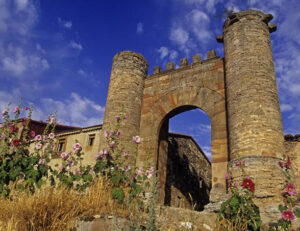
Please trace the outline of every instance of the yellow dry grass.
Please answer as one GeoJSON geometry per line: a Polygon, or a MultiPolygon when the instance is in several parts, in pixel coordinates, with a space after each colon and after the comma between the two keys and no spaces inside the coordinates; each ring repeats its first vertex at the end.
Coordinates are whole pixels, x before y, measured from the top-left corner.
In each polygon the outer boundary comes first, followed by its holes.
{"type": "Polygon", "coordinates": [[[70,230],[75,224],[76,220],[81,219],[86,219],[95,215],[112,214],[123,217],[129,214],[125,207],[120,205],[111,198],[111,191],[110,182],[103,177],[98,179],[93,183],[88,192],[80,193],[63,188],[57,189],[46,187],[38,191],[33,195],[25,192],[16,194],[10,199],[0,199],[0,230],[7,231],[58,231],[70,230]]]}

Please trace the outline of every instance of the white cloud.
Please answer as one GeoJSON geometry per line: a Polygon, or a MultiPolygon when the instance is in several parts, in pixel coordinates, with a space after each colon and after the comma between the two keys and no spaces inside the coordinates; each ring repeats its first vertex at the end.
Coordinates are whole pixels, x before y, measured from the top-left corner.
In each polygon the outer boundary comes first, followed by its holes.
{"type": "Polygon", "coordinates": [[[28,0],[15,0],[16,7],[18,11],[22,11],[25,10],[28,5],[28,0]]]}
{"type": "Polygon", "coordinates": [[[211,146],[202,146],[201,148],[202,150],[209,159],[210,161],[211,159],[211,146]]]}
{"type": "Polygon", "coordinates": [[[81,97],[79,94],[72,92],[69,97],[63,100],[55,100],[51,98],[43,98],[40,100],[40,104],[35,106],[34,110],[32,115],[34,120],[45,120],[51,113],[55,113],[57,110],[57,119],[61,124],[82,127],[89,126],[102,123],[105,108],[104,107],[85,97],[81,97]]]}
{"type": "Polygon", "coordinates": [[[187,41],[188,41],[189,37],[189,33],[180,26],[179,27],[175,26],[173,26],[172,30],[171,28],[170,37],[169,35],[170,40],[177,44],[182,46],[183,44],[184,46],[187,41]]]}
{"type": "Polygon", "coordinates": [[[68,21],[62,20],[59,16],[58,18],[58,24],[63,27],[67,29],[71,29],[72,27],[72,21],[68,21]]]}
{"type": "Polygon", "coordinates": [[[24,50],[21,48],[10,45],[7,49],[5,54],[1,59],[1,69],[6,72],[12,75],[13,76],[20,76],[25,73],[25,72],[30,71],[38,72],[44,70],[49,69],[49,64],[47,60],[36,55],[32,54],[33,55],[27,54],[26,54],[24,50]]]}
{"type": "Polygon", "coordinates": [[[41,52],[42,54],[46,54],[46,51],[43,49],[39,43],[37,43],[36,46],[36,50],[41,52]]]}
{"type": "Polygon", "coordinates": [[[189,26],[189,28],[196,37],[197,38],[199,42],[206,43],[206,40],[208,40],[212,38],[211,32],[211,28],[209,27],[210,23],[210,20],[208,15],[202,11],[198,10],[192,10],[191,12],[187,14],[186,19],[187,17],[187,23],[189,26]]]}
{"type": "Polygon", "coordinates": [[[281,112],[285,112],[293,110],[293,107],[291,105],[287,104],[280,104],[280,106],[281,112]]]}
{"type": "Polygon", "coordinates": [[[88,76],[87,75],[87,74],[84,70],[80,69],[77,71],[78,74],[84,77],[88,76]]]}
{"type": "Polygon", "coordinates": [[[177,58],[178,54],[178,52],[174,50],[172,50],[167,47],[161,46],[163,47],[161,47],[156,51],[159,53],[160,57],[161,60],[165,58],[167,58],[171,60],[175,60],[177,58]]]}
{"type": "Polygon", "coordinates": [[[73,48],[81,51],[83,48],[81,44],[80,43],[76,43],[76,42],[72,40],[69,45],[71,45],[69,46],[73,48]]]}
{"type": "Polygon", "coordinates": [[[144,27],[143,29],[143,23],[139,22],[137,25],[137,29],[136,30],[137,34],[142,34],[143,32],[144,27]]]}

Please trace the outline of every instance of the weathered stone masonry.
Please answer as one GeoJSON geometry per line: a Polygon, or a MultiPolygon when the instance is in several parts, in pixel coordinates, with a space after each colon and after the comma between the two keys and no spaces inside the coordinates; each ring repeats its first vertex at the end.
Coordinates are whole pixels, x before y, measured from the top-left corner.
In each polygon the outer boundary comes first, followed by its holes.
{"type": "Polygon", "coordinates": [[[207,113],[211,122],[212,166],[212,188],[210,196],[210,202],[220,201],[223,195],[227,193],[224,176],[227,171],[231,172],[234,176],[238,177],[242,174],[233,163],[238,159],[246,160],[246,170],[256,183],[256,197],[264,222],[271,220],[269,208],[273,208],[280,200],[280,193],[283,186],[282,172],[278,165],[278,161],[282,159],[284,151],[284,142],[282,125],[270,39],[270,33],[276,30],[276,26],[268,24],[273,16],[256,10],[247,10],[229,15],[223,27],[223,35],[217,37],[218,41],[224,43],[225,58],[217,57],[214,51],[209,51],[206,60],[201,60],[200,55],[195,55],[190,65],[185,57],[180,62],[180,67],[176,70],[174,63],[168,63],[165,72],[158,66],[154,68],[154,73],[147,76],[148,66],[142,55],[132,52],[126,51],[118,53],[114,58],[104,120],[103,129],[110,128],[115,115],[120,113],[123,104],[129,123],[123,128],[123,133],[127,135],[124,139],[126,145],[132,150],[130,142],[132,136],[139,133],[142,138],[137,160],[138,165],[142,165],[148,153],[151,154],[152,164],[157,167],[160,185],[159,192],[159,202],[164,203],[167,174],[168,134],[168,120],[179,113],[196,108],[200,108],[207,113]]]}

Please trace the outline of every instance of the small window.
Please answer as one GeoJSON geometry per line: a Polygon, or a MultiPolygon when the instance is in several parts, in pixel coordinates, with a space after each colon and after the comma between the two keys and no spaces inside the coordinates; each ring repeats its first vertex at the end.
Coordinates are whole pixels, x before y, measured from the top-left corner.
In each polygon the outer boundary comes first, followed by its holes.
{"type": "Polygon", "coordinates": [[[90,136],[89,134],[88,146],[93,146],[95,138],[95,134],[91,134],[90,136]]]}
{"type": "Polygon", "coordinates": [[[58,146],[58,151],[61,152],[65,150],[65,139],[59,139],[58,146]]]}

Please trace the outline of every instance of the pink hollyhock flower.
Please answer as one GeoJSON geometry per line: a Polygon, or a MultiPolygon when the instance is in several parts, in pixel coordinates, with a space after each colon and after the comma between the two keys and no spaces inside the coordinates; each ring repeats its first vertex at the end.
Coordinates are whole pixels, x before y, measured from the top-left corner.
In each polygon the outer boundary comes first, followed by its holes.
{"type": "Polygon", "coordinates": [[[37,141],[35,142],[40,141],[42,140],[42,136],[41,135],[37,135],[36,137],[35,135],[34,141],[37,141]]]}
{"type": "Polygon", "coordinates": [[[38,163],[40,165],[46,165],[46,163],[44,159],[40,159],[38,163]]]}
{"type": "Polygon", "coordinates": [[[291,221],[295,219],[293,212],[290,210],[283,210],[281,215],[284,220],[286,220],[291,221]]]}
{"type": "Polygon", "coordinates": [[[228,180],[229,180],[229,176],[227,171],[225,174],[225,179],[228,180]]]}
{"type": "Polygon", "coordinates": [[[140,136],[134,136],[132,139],[135,143],[140,144],[141,142],[141,140],[140,136]]]}
{"type": "Polygon", "coordinates": [[[123,153],[123,157],[124,157],[128,156],[128,152],[124,151],[123,153]]]}
{"type": "Polygon", "coordinates": [[[20,107],[16,106],[13,111],[14,113],[21,112],[22,109],[20,107]]]}
{"type": "Polygon", "coordinates": [[[143,174],[144,170],[143,168],[139,168],[138,172],[138,176],[139,175],[143,174]]]}
{"type": "Polygon", "coordinates": [[[81,148],[81,147],[80,143],[75,143],[73,147],[73,149],[76,151],[74,152],[78,152],[81,148]]]}
{"type": "Polygon", "coordinates": [[[279,163],[278,161],[279,166],[282,168],[284,167],[284,163],[280,161],[279,163]]]}
{"type": "Polygon", "coordinates": [[[125,165],[125,170],[126,172],[130,170],[131,168],[130,164],[129,166],[128,164],[126,167],[125,165]]]}
{"type": "Polygon", "coordinates": [[[154,168],[152,169],[151,167],[150,169],[146,171],[146,176],[149,180],[151,178],[153,174],[154,168]]]}
{"type": "Polygon", "coordinates": [[[2,117],[6,117],[4,116],[8,115],[8,108],[7,110],[6,108],[2,110],[2,117]]]}
{"type": "Polygon", "coordinates": [[[76,168],[75,170],[75,174],[80,175],[83,173],[81,170],[76,168]]]}
{"type": "Polygon", "coordinates": [[[67,165],[70,167],[74,166],[74,160],[72,159],[68,161],[67,165]]]}
{"type": "Polygon", "coordinates": [[[288,185],[287,183],[286,189],[288,194],[292,196],[296,194],[296,190],[294,184],[290,183],[288,185]]]}
{"type": "Polygon", "coordinates": [[[42,146],[42,144],[41,143],[37,143],[35,147],[37,149],[35,150],[40,150],[42,146]]]}
{"type": "Polygon", "coordinates": [[[61,171],[64,169],[64,165],[61,164],[59,168],[61,171]]]}
{"type": "Polygon", "coordinates": [[[107,139],[109,136],[109,132],[107,130],[104,132],[104,135],[107,139]]]}
{"type": "Polygon", "coordinates": [[[47,122],[48,120],[50,125],[53,124],[54,124],[55,120],[55,116],[54,115],[50,115],[47,120],[47,122]]]}
{"type": "Polygon", "coordinates": [[[113,141],[108,145],[112,148],[115,146],[115,141],[113,141]]]}
{"type": "Polygon", "coordinates": [[[69,158],[70,154],[68,153],[62,152],[61,154],[61,158],[65,160],[67,160],[69,158]]]}
{"type": "Polygon", "coordinates": [[[114,130],[111,130],[110,132],[110,136],[111,138],[114,134],[114,130]]]}
{"type": "Polygon", "coordinates": [[[30,109],[27,105],[25,108],[25,110],[29,110],[30,109]]]}
{"type": "Polygon", "coordinates": [[[119,131],[118,130],[116,136],[117,134],[117,138],[120,138],[121,132],[119,131]]]}
{"type": "Polygon", "coordinates": [[[51,133],[47,136],[51,139],[54,139],[55,138],[55,134],[53,133],[51,133]]]}
{"type": "Polygon", "coordinates": [[[291,166],[291,161],[289,156],[287,156],[286,168],[290,168],[291,166]]]}
{"type": "Polygon", "coordinates": [[[105,151],[103,152],[105,156],[106,155],[110,153],[109,152],[107,148],[103,150],[105,151]]]}
{"type": "Polygon", "coordinates": [[[238,161],[236,161],[235,164],[235,166],[240,166],[240,162],[238,161]]]}
{"type": "Polygon", "coordinates": [[[119,123],[120,118],[117,114],[115,117],[117,123],[118,121],[119,123]]]}

